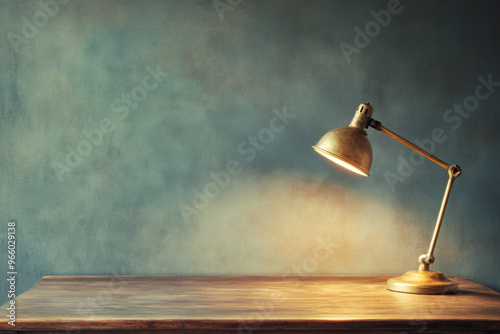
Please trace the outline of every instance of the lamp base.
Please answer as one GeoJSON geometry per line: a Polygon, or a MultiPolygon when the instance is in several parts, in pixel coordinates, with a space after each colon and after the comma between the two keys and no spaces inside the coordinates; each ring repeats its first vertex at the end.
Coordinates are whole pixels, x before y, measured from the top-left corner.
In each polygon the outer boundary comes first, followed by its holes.
{"type": "Polygon", "coordinates": [[[387,289],[391,291],[418,294],[443,294],[456,293],[459,291],[457,283],[450,280],[439,271],[425,270],[412,270],[414,271],[409,271],[399,277],[392,278],[387,281],[387,289]]]}

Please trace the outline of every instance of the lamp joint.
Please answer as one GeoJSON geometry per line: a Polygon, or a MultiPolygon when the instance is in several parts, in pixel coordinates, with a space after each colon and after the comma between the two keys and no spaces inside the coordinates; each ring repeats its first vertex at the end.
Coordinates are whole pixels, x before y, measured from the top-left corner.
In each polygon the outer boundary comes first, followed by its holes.
{"type": "Polygon", "coordinates": [[[371,119],[371,122],[370,120],[369,126],[379,131],[380,131],[381,125],[382,127],[381,122],[377,121],[378,120],[371,119]]]}
{"type": "Polygon", "coordinates": [[[429,267],[434,261],[435,260],[433,255],[426,254],[422,254],[419,258],[419,262],[420,264],[419,270],[429,270],[429,267]]]}
{"type": "Polygon", "coordinates": [[[449,178],[454,179],[461,175],[461,168],[457,165],[450,165],[450,167],[448,169],[449,178]]]}

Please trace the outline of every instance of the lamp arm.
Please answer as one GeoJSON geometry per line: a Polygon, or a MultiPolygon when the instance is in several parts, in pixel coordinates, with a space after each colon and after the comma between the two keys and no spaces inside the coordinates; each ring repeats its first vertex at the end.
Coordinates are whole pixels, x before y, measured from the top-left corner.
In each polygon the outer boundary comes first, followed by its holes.
{"type": "Polygon", "coordinates": [[[430,264],[434,263],[434,258],[433,253],[439,232],[444,214],[453,183],[456,178],[461,174],[461,170],[459,166],[453,164],[448,170],[449,177],[445,192],[440,209],[431,241],[427,254],[424,254],[419,257],[420,266],[420,270],[428,270],[430,264]]]}
{"type": "Polygon", "coordinates": [[[450,165],[424,150],[405,139],[384,127],[381,123],[377,121],[372,119],[369,126],[386,134],[392,138],[403,144],[422,155],[445,169],[449,169],[450,165]]]}
{"type": "Polygon", "coordinates": [[[443,218],[450,193],[454,181],[461,173],[461,168],[457,165],[450,165],[398,135],[382,126],[380,122],[375,120],[371,119],[369,126],[384,133],[427,158],[442,167],[448,170],[449,177],[442,202],[431,241],[428,252],[419,257],[420,266],[420,270],[429,270],[429,265],[434,262],[434,258],[433,253],[443,218]]]}

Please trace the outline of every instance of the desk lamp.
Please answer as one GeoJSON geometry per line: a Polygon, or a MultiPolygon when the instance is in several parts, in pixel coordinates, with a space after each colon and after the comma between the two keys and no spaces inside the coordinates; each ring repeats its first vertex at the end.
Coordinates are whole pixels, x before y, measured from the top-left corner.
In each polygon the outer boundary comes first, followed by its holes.
{"type": "Polygon", "coordinates": [[[419,294],[435,294],[454,293],[458,292],[458,284],[448,279],[440,271],[433,271],[428,268],[434,261],[433,253],[450,192],[454,181],[461,173],[460,167],[456,165],[449,165],[436,157],[382,126],[380,122],[372,118],[373,109],[368,102],[359,105],[349,126],[335,129],[325,134],[313,148],[318,153],[335,163],[357,174],[368,177],[372,161],[372,150],[365,129],[371,127],[384,133],[434,162],[448,171],[449,178],[428,252],[419,257],[419,269],[407,272],[399,277],[388,279],[387,288],[392,291],[419,294]]]}

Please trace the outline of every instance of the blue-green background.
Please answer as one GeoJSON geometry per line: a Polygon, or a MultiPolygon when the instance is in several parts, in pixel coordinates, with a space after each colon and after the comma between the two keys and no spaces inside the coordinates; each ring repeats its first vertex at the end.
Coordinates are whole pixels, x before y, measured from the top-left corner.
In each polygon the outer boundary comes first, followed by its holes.
{"type": "MultiPolygon", "coordinates": [[[[375,153],[370,178],[357,177],[330,165],[310,148],[329,129],[347,125],[359,103],[370,101],[376,118],[389,128],[411,140],[428,140],[436,127],[444,130],[447,140],[436,145],[434,153],[448,163],[460,164],[464,173],[455,183],[436,250],[434,269],[470,278],[500,291],[499,161],[500,86],[455,128],[443,118],[447,110],[475,93],[479,75],[500,83],[499,5],[494,1],[401,1],[401,11],[348,62],[339,47],[342,42],[354,45],[355,27],[362,29],[374,19],[371,13],[387,9],[387,1],[241,1],[218,1],[232,8],[218,15],[213,1],[72,1],[59,5],[58,12],[16,49],[8,36],[21,35],[26,21],[43,20],[39,1],[1,0],[0,5],[0,255],[0,272],[7,273],[7,222],[17,223],[17,292],[23,292],[45,275],[129,274],[399,274],[416,267],[419,254],[426,252],[448,176],[445,170],[427,160],[391,188],[385,176],[397,172],[401,159],[408,159],[410,150],[371,128],[367,131],[375,153]],[[96,129],[103,118],[113,119],[113,127],[81,162],[59,180],[52,164],[65,164],[68,148],[73,149],[86,138],[81,132],[96,129]],[[113,110],[114,101],[133,91],[158,64],[169,75],[121,120],[113,110]],[[237,161],[242,170],[186,221],[179,208],[193,207],[198,195],[213,181],[209,173],[225,171],[228,161],[237,161]],[[254,157],[239,152],[238,145],[248,148],[249,136],[265,136],[276,111],[295,115],[254,157]],[[315,250],[327,243],[332,246],[319,258],[315,250]]],[[[7,283],[2,280],[0,302],[7,302],[7,283]]]]}

